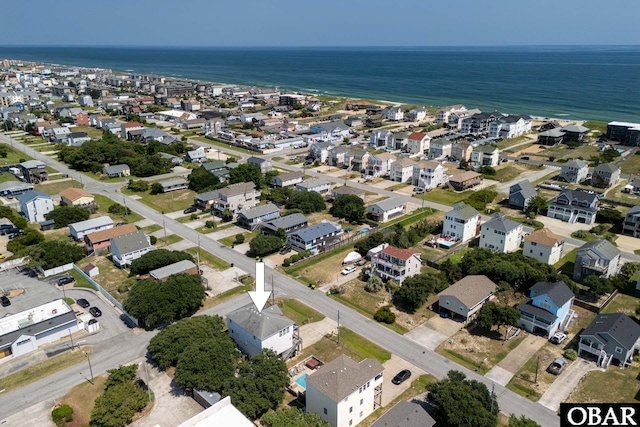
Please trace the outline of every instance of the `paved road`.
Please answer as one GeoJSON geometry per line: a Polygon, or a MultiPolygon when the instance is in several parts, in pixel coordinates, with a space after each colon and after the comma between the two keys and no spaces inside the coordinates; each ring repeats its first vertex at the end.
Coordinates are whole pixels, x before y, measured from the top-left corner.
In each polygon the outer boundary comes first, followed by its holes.
{"type": "MultiPolygon", "coordinates": [[[[491,381],[425,348],[328,298],[323,292],[309,289],[298,282],[267,267],[266,276],[273,276],[278,293],[294,297],[336,321],[340,310],[341,324],[408,361],[441,379],[451,369],[457,369],[466,373],[468,377],[484,382],[491,389],[491,381]]],[[[9,409],[4,416],[13,414],[45,400],[52,401],[64,394],[69,388],[82,381],[83,368],[81,364],[13,392],[0,396],[0,407],[9,409]]],[[[249,272],[254,271],[255,261],[191,229],[183,224],[174,221],[133,199],[125,197],[127,206],[139,214],[158,223],[165,222],[167,230],[195,243],[200,241],[203,249],[249,272]]],[[[95,374],[131,361],[145,354],[148,342],[154,333],[147,332],[138,334],[124,333],[97,345],[92,360],[95,374]]],[[[554,426],[559,424],[557,414],[496,384],[495,389],[500,406],[504,412],[527,416],[544,426],[554,426]]],[[[108,184],[84,177],[87,191],[118,199],[123,196],[117,190],[122,183],[108,184]]],[[[64,173],[79,175],[59,162],[35,152],[27,147],[14,141],[15,146],[19,146],[29,154],[64,173]]],[[[223,314],[249,300],[247,294],[215,307],[209,312],[223,314]]],[[[445,210],[450,208],[440,205],[445,210]]]]}

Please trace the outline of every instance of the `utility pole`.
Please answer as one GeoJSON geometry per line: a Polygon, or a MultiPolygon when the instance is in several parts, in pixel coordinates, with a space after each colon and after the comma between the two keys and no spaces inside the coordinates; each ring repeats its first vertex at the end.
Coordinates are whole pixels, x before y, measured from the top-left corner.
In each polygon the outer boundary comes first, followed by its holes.
{"type": "Polygon", "coordinates": [[[340,313],[338,309],[338,318],[337,322],[338,326],[338,335],[337,333],[338,339],[338,344],[340,344],[341,335],[340,334],[340,313]]]}
{"type": "Polygon", "coordinates": [[[198,235],[198,245],[197,258],[197,262],[198,274],[200,274],[200,239],[200,235],[198,235]]]}
{"type": "Polygon", "coordinates": [[[537,357],[536,366],[536,371],[535,382],[537,385],[538,381],[538,377],[539,365],[539,360],[540,356],[537,357]]]}
{"type": "Polygon", "coordinates": [[[73,351],[74,345],[71,331],[69,328],[68,330],[71,343],[71,348],[73,351]]]}
{"type": "Polygon", "coordinates": [[[92,370],[92,367],[90,362],[90,358],[88,354],[84,350],[83,353],[87,359],[89,366],[91,378],[90,382],[93,386],[94,384],[94,378],[92,370]]]}
{"type": "Polygon", "coordinates": [[[271,293],[272,297],[272,305],[275,305],[275,296],[274,283],[273,274],[271,277],[272,285],[272,289],[271,293]]]}
{"type": "Polygon", "coordinates": [[[165,220],[163,217],[163,223],[164,235],[165,247],[167,243],[167,236],[165,220]]]}
{"type": "Polygon", "coordinates": [[[123,196],[123,202],[125,210],[125,222],[128,222],[128,209],[126,203],[126,199],[124,195],[123,196]]]}

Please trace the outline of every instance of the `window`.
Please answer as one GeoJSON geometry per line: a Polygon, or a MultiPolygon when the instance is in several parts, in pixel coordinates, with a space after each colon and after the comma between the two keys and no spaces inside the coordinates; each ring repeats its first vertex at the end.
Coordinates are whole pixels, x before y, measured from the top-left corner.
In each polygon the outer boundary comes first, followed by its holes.
{"type": "Polygon", "coordinates": [[[354,420],[349,420],[349,426],[352,426],[352,421],[354,420]]]}
{"type": "Polygon", "coordinates": [[[360,399],[360,405],[363,405],[363,399],[360,399]]]}
{"type": "Polygon", "coordinates": [[[328,412],[326,406],[323,410],[323,411],[326,416],[328,412]]]}
{"type": "Polygon", "coordinates": [[[360,412],[359,416],[362,417],[363,417],[363,411],[360,411],[360,412]]]}
{"type": "Polygon", "coordinates": [[[353,407],[350,407],[349,409],[349,413],[352,413],[353,411],[353,407]]]}
{"type": "Polygon", "coordinates": [[[623,351],[623,349],[619,347],[616,347],[615,351],[617,352],[615,353],[622,353],[623,351]]]}

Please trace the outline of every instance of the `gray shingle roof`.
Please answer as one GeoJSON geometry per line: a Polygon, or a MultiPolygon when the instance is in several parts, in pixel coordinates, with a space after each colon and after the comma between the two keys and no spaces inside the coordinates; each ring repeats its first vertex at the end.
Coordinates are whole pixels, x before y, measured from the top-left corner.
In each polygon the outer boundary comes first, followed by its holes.
{"type": "Polygon", "coordinates": [[[20,202],[21,203],[27,203],[33,200],[40,198],[46,198],[51,199],[51,197],[43,192],[39,191],[28,191],[24,193],[17,196],[17,198],[20,202]]]}
{"type": "Polygon", "coordinates": [[[532,299],[528,299],[528,300],[520,304],[516,307],[519,311],[529,313],[533,315],[537,318],[541,318],[553,323],[557,320],[557,316],[546,310],[540,307],[534,306],[532,303],[532,299]]]}
{"type": "Polygon", "coordinates": [[[385,199],[376,203],[373,204],[369,207],[377,206],[383,211],[388,211],[404,205],[404,202],[398,198],[396,198],[392,197],[392,198],[385,199]]]}
{"type": "Polygon", "coordinates": [[[498,230],[507,233],[517,228],[522,226],[521,224],[506,218],[501,213],[496,213],[492,215],[492,219],[484,224],[483,227],[486,227],[492,230],[498,230]]]}
{"type": "Polygon", "coordinates": [[[590,250],[594,250],[601,254],[609,260],[612,260],[621,253],[620,250],[608,241],[604,239],[598,239],[587,242],[580,247],[577,252],[577,255],[590,250]]]}
{"type": "Polygon", "coordinates": [[[174,179],[169,179],[162,181],[160,181],[160,184],[164,187],[169,187],[179,185],[185,185],[189,183],[183,178],[172,178],[174,179]]]}
{"type": "Polygon", "coordinates": [[[548,282],[538,282],[530,288],[530,292],[535,292],[536,296],[546,294],[553,301],[556,306],[560,307],[573,298],[574,294],[563,281],[558,281],[554,283],[548,282]]]}
{"type": "Polygon", "coordinates": [[[597,166],[594,170],[594,172],[604,172],[613,173],[621,169],[613,163],[604,163],[606,164],[601,164],[597,166]]]}
{"type": "Polygon", "coordinates": [[[439,293],[438,296],[453,296],[459,300],[469,308],[471,308],[496,291],[497,285],[484,275],[469,275],[458,281],[439,293]]]}
{"type": "Polygon", "coordinates": [[[295,213],[267,222],[265,225],[265,227],[276,230],[279,228],[287,229],[288,228],[297,226],[305,223],[309,220],[303,214],[299,213],[295,213]]]}
{"type": "Polygon", "coordinates": [[[314,188],[320,186],[328,185],[332,184],[328,180],[321,178],[312,178],[304,180],[303,181],[295,185],[299,188],[309,189],[314,188]]]}
{"type": "Polygon", "coordinates": [[[295,324],[295,322],[285,316],[277,305],[264,308],[261,312],[258,312],[253,303],[251,303],[227,314],[227,319],[236,324],[249,333],[262,340],[271,336],[281,330],[287,327],[295,324]]]}
{"type": "MultiPolygon", "coordinates": [[[[609,334],[621,344],[625,346],[627,350],[631,349],[640,336],[640,325],[623,313],[612,313],[608,314],[599,314],[580,335],[590,335],[598,337],[598,339],[608,344],[608,342],[604,334],[609,334]]],[[[612,353],[614,349],[609,349],[608,353],[612,353]]]]}
{"type": "Polygon", "coordinates": [[[327,222],[323,222],[294,232],[293,231],[292,235],[296,235],[302,240],[306,242],[319,238],[332,233],[339,230],[332,224],[327,222]]]}
{"type": "Polygon", "coordinates": [[[192,261],[188,260],[182,260],[175,263],[153,270],[149,272],[149,273],[153,278],[160,280],[175,274],[181,273],[193,268],[196,268],[196,266],[192,261]]]}
{"type": "Polygon", "coordinates": [[[556,199],[562,195],[566,195],[570,202],[575,200],[576,201],[586,201],[590,206],[594,201],[594,200],[600,196],[594,192],[590,192],[578,190],[572,190],[566,189],[568,190],[563,190],[560,194],[556,199]]]}
{"type": "Polygon", "coordinates": [[[80,221],[75,223],[69,224],[69,227],[77,231],[75,232],[82,231],[92,229],[97,227],[101,227],[109,225],[113,225],[113,220],[108,216],[102,216],[96,218],[80,221]]]}
{"type": "Polygon", "coordinates": [[[588,132],[589,128],[583,126],[575,125],[571,125],[563,128],[561,129],[566,132],[581,133],[588,132]]]}
{"type": "Polygon", "coordinates": [[[550,130],[539,133],[539,136],[548,137],[560,137],[564,136],[564,132],[562,129],[558,128],[553,128],[555,129],[550,129],[550,130]]]}
{"type": "Polygon", "coordinates": [[[135,232],[127,234],[114,237],[110,239],[111,246],[116,248],[120,254],[125,254],[140,250],[147,248],[151,246],[147,239],[147,238],[143,231],[140,230],[135,232]]]}
{"type": "Polygon", "coordinates": [[[306,379],[307,385],[311,385],[333,401],[339,402],[384,371],[383,366],[376,360],[371,358],[365,359],[359,363],[345,355],[341,355],[332,361],[320,367],[306,379]]]}
{"type": "Polygon", "coordinates": [[[581,168],[588,167],[588,162],[578,159],[572,159],[563,165],[563,167],[568,166],[566,167],[570,167],[581,168]]]}
{"type": "Polygon", "coordinates": [[[130,170],[129,166],[125,164],[117,164],[119,165],[115,165],[105,166],[104,171],[107,175],[112,174],[119,173],[123,173],[126,171],[130,170]]]}
{"type": "Polygon", "coordinates": [[[34,186],[33,184],[25,183],[23,182],[11,181],[0,183],[0,193],[8,191],[14,192],[26,190],[33,190],[34,186]]]}
{"type": "Polygon", "coordinates": [[[471,206],[463,202],[461,202],[454,205],[452,212],[454,212],[461,218],[465,220],[469,219],[480,214],[471,206]]]}
{"type": "Polygon", "coordinates": [[[526,179],[515,184],[510,187],[510,194],[520,192],[525,199],[533,197],[537,195],[537,192],[530,182],[526,179]]]}
{"type": "Polygon", "coordinates": [[[26,169],[31,169],[36,168],[45,167],[45,163],[41,161],[37,160],[30,160],[20,163],[21,164],[19,165],[26,169]]]}
{"type": "Polygon", "coordinates": [[[268,204],[256,206],[240,212],[239,215],[247,219],[252,219],[256,218],[272,213],[279,212],[278,207],[273,204],[269,202],[268,204]]]}
{"type": "Polygon", "coordinates": [[[371,425],[371,427],[431,427],[435,426],[435,421],[422,405],[414,402],[400,401],[395,405],[380,418],[376,422],[371,425]]]}

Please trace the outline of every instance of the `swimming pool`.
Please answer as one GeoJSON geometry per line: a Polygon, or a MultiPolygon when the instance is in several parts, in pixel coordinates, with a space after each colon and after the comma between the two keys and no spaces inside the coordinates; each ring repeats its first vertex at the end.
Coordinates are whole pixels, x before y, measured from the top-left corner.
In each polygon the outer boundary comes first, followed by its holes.
{"type": "Polygon", "coordinates": [[[365,233],[370,231],[370,228],[366,227],[362,228],[361,228],[359,232],[361,233],[365,233]]]}
{"type": "Polygon", "coordinates": [[[305,373],[296,379],[295,382],[305,389],[306,391],[306,379],[308,375],[308,373],[305,373]]]}

